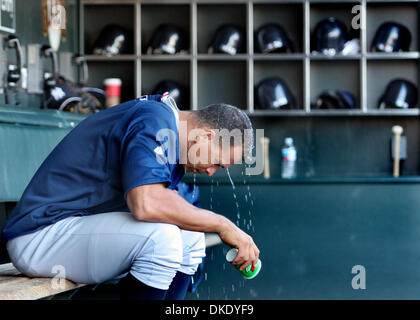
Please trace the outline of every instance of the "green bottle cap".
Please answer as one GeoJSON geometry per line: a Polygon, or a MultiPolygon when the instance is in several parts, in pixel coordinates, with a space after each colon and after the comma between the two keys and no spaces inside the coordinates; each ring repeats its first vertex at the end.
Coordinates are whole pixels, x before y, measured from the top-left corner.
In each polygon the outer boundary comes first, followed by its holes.
{"type": "MultiPolygon", "coordinates": [[[[240,271],[245,279],[252,279],[256,277],[260,271],[261,269],[262,264],[260,259],[259,259],[255,267],[251,266],[253,265],[251,264],[241,271],[240,271]]],[[[234,248],[232,248],[227,252],[226,256],[226,260],[230,263],[235,259],[238,253],[238,249],[234,248]]],[[[235,268],[239,270],[240,266],[235,266],[235,268]]]]}

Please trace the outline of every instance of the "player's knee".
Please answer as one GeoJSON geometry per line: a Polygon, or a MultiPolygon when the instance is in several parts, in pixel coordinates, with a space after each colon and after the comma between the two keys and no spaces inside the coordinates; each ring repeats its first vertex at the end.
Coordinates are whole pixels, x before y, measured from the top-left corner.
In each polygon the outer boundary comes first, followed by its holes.
{"type": "Polygon", "coordinates": [[[181,230],[181,234],[183,243],[183,247],[184,253],[191,252],[205,252],[205,237],[203,232],[196,232],[184,230],[181,230]]]}
{"type": "Polygon", "coordinates": [[[182,230],[181,232],[183,243],[183,254],[181,266],[180,271],[187,274],[194,274],[202,260],[206,256],[205,249],[205,240],[204,233],[200,232],[195,232],[182,230]]]}
{"type": "Polygon", "coordinates": [[[180,229],[175,225],[160,223],[156,223],[153,227],[153,231],[150,235],[148,241],[148,245],[141,249],[135,259],[130,271],[134,276],[142,282],[150,286],[161,289],[167,290],[173,278],[178,270],[181,266],[183,251],[181,233],[180,229]]]}
{"type": "Polygon", "coordinates": [[[166,259],[171,261],[175,264],[179,264],[182,260],[183,250],[183,246],[181,234],[181,230],[175,225],[163,223],[159,223],[157,228],[153,236],[154,248],[154,254],[156,257],[159,256],[166,259]]]}

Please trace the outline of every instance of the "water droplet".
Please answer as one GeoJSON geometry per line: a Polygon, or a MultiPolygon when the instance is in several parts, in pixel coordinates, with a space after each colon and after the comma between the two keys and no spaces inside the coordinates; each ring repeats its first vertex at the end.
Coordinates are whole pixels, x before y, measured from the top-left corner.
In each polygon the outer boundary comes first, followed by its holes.
{"type": "Polygon", "coordinates": [[[196,174],[193,174],[193,191],[192,198],[194,198],[196,190],[196,174]]]}
{"type": "Polygon", "coordinates": [[[226,168],[226,171],[229,179],[231,183],[233,189],[235,189],[235,187],[233,181],[231,177],[230,172],[228,168],[226,168]]]}
{"type": "MultiPolygon", "coordinates": [[[[237,210],[237,216],[239,220],[240,218],[240,210],[239,203],[237,199],[237,197],[235,191],[235,186],[229,171],[227,167],[226,170],[229,179],[232,186],[233,191],[233,195],[235,202],[235,203],[237,210]]],[[[237,221],[237,225],[239,226],[239,221],[237,221]]]]}
{"type": "Polygon", "coordinates": [[[212,177],[211,181],[210,196],[210,209],[212,212],[213,208],[213,189],[214,191],[213,183],[214,181],[212,177]]]}

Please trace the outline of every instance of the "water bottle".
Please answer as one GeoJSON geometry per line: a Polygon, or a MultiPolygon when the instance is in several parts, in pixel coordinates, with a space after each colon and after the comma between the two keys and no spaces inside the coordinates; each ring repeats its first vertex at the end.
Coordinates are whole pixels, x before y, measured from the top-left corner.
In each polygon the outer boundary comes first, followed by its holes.
{"type": "Polygon", "coordinates": [[[296,163],[297,153],[295,148],[293,144],[293,139],[290,137],[286,137],[285,140],[285,144],[282,149],[282,178],[289,179],[295,178],[296,176],[296,163]]]}

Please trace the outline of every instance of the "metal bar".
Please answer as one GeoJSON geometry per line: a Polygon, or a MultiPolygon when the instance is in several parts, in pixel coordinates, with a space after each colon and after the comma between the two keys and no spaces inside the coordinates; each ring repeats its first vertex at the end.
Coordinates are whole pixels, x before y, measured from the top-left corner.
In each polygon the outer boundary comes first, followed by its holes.
{"type": "MultiPolygon", "coordinates": [[[[420,62],[418,58],[417,63],[417,73],[418,71],[417,80],[417,84],[418,96],[420,96],[420,62]]],[[[417,33],[419,36],[420,32],[420,22],[419,24],[420,18],[420,2],[418,2],[417,7],[417,33]]],[[[418,35],[417,37],[417,50],[419,50],[420,52],[420,39],[418,35]]]]}
{"type": "Polygon", "coordinates": [[[142,3],[147,4],[166,4],[168,5],[173,4],[189,4],[193,1],[191,0],[138,0],[142,3]]]}
{"type": "Polygon", "coordinates": [[[136,3],[135,6],[135,19],[134,23],[135,29],[135,54],[137,59],[141,54],[141,49],[142,51],[141,44],[141,40],[142,42],[141,35],[141,7],[140,3],[136,3]]]}
{"type": "Polygon", "coordinates": [[[304,87],[304,110],[309,113],[310,110],[310,98],[311,100],[310,93],[310,54],[310,5],[309,0],[306,0],[303,7],[304,21],[304,53],[305,55],[303,71],[304,87]]]}
{"type": "Polygon", "coordinates": [[[78,2],[79,4],[78,8],[79,12],[79,51],[83,56],[85,53],[85,48],[84,44],[85,38],[85,34],[84,15],[84,2],[83,0],[79,0],[78,2]]]}
{"type": "Polygon", "coordinates": [[[317,60],[358,60],[362,57],[361,56],[360,54],[352,55],[340,55],[328,56],[320,54],[310,54],[309,56],[310,60],[314,61],[317,60]]]}
{"type": "Polygon", "coordinates": [[[416,60],[420,58],[420,54],[417,50],[412,52],[404,52],[388,53],[370,52],[366,52],[366,56],[367,60],[416,60]]]}
{"type": "Polygon", "coordinates": [[[419,1],[420,0],[367,0],[367,3],[415,3],[419,1]]]}
{"type": "MultiPolygon", "coordinates": [[[[227,4],[225,3],[229,2],[229,4],[235,4],[246,3],[250,0],[228,0],[230,1],[222,0],[194,0],[198,3],[201,4],[227,4]]],[[[149,0],[152,1],[154,0],[149,0]]]]}
{"type": "Polygon", "coordinates": [[[368,107],[367,104],[367,62],[366,58],[367,52],[367,44],[366,23],[367,9],[366,0],[362,0],[361,6],[360,35],[361,54],[360,65],[360,100],[361,108],[363,112],[367,112],[368,107]]]}
{"type": "Polygon", "coordinates": [[[253,4],[250,0],[247,5],[247,41],[248,45],[247,50],[248,55],[247,64],[247,109],[250,113],[254,111],[254,95],[253,97],[254,89],[253,91],[254,85],[254,61],[252,57],[254,49],[253,51],[254,46],[253,39],[253,28],[254,30],[253,21],[253,4]]]}
{"type": "Polygon", "coordinates": [[[192,57],[192,55],[183,54],[169,55],[153,55],[149,54],[151,55],[142,55],[141,58],[144,61],[190,61],[192,57]]]}
{"type": "Polygon", "coordinates": [[[142,62],[140,58],[142,49],[141,46],[141,6],[139,2],[138,1],[135,5],[135,20],[134,24],[135,28],[135,56],[136,54],[135,61],[135,97],[140,97],[141,95],[142,85],[141,72],[142,62]]]}
{"type": "Polygon", "coordinates": [[[137,55],[123,55],[113,56],[93,55],[85,55],[86,60],[89,61],[135,61],[137,57],[135,56],[137,55]]]}
{"type": "Polygon", "coordinates": [[[310,117],[314,116],[329,117],[338,117],[361,116],[374,116],[372,117],[381,116],[397,116],[408,117],[413,116],[418,117],[420,114],[420,109],[416,108],[415,109],[397,110],[391,109],[387,109],[383,110],[373,109],[365,111],[358,109],[338,110],[340,109],[320,110],[312,110],[309,112],[302,110],[279,110],[275,111],[263,110],[256,110],[247,114],[251,116],[256,117],[263,117],[267,116],[272,117],[310,117]]]}
{"type": "Polygon", "coordinates": [[[246,54],[226,55],[228,54],[197,54],[197,58],[198,60],[215,61],[230,61],[234,60],[235,61],[240,60],[244,61],[250,58],[250,55],[246,54]]]}
{"type": "Polygon", "coordinates": [[[133,4],[137,2],[137,0],[97,0],[82,0],[82,2],[86,5],[97,5],[95,4],[102,5],[108,5],[125,4],[133,4]]]}
{"type": "Polygon", "coordinates": [[[281,1],[277,0],[254,0],[253,3],[256,4],[302,4],[306,1],[304,0],[285,0],[281,1]]]}
{"type": "Polygon", "coordinates": [[[282,54],[284,53],[272,53],[268,54],[255,54],[251,55],[252,58],[257,61],[297,61],[305,59],[305,55],[300,53],[286,54],[288,53],[282,54]]]}
{"type": "Polygon", "coordinates": [[[198,50],[197,45],[198,45],[197,40],[198,29],[197,28],[197,5],[196,0],[192,0],[190,7],[191,41],[191,49],[192,57],[190,65],[190,72],[191,104],[190,108],[193,110],[198,110],[198,74],[197,54],[198,50]]]}

